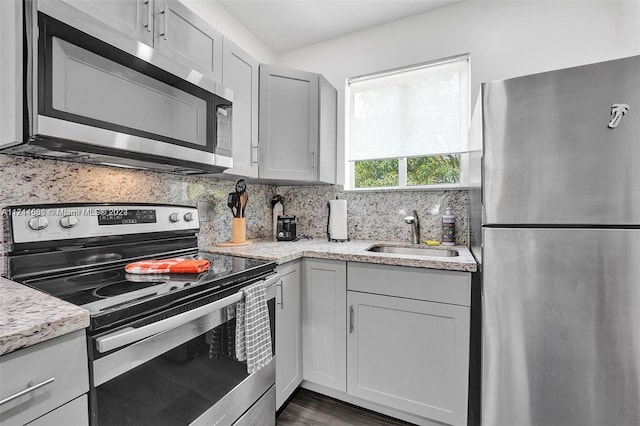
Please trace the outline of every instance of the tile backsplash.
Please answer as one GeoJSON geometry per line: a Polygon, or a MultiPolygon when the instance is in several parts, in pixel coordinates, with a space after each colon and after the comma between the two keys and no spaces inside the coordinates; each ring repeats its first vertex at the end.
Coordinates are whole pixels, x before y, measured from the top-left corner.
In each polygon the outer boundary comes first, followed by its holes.
{"type": "Polygon", "coordinates": [[[441,241],[442,233],[441,218],[448,206],[456,217],[457,244],[466,245],[468,240],[468,211],[469,199],[467,190],[444,190],[438,191],[428,190],[368,191],[357,192],[351,191],[343,191],[341,186],[332,186],[319,185],[315,186],[278,186],[276,192],[283,196],[285,214],[296,215],[298,223],[298,234],[304,234],[318,238],[326,238],[326,231],[328,214],[327,201],[336,198],[347,199],[348,232],[351,239],[373,239],[395,241],[410,241],[410,226],[404,222],[404,217],[413,215],[413,210],[417,211],[421,226],[421,240],[430,239],[441,241]]]}
{"type": "MultiPolygon", "coordinates": [[[[201,246],[211,245],[218,241],[230,241],[232,213],[227,206],[227,195],[235,189],[235,181],[192,176],[184,176],[103,166],[87,165],[55,160],[46,160],[0,154],[0,209],[11,205],[80,202],[119,202],[162,203],[197,206],[199,202],[211,203],[208,214],[211,220],[202,222],[199,242],[201,246]]],[[[248,184],[249,199],[246,210],[247,224],[247,238],[257,238],[271,235],[271,200],[276,188],[270,185],[248,184]]],[[[1,275],[4,275],[4,233],[0,245],[1,275]]]]}
{"type": "MultiPolygon", "coordinates": [[[[230,239],[232,214],[227,205],[227,195],[235,189],[234,181],[217,179],[209,177],[183,176],[154,172],[5,155],[0,153],[0,208],[15,205],[52,203],[129,202],[178,204],[196,206],[200,203],[207,203],[207,219],[201,222],[200,245],[205,246],[230,239]]],[[[348,200],[348,230],[350,239],[372,239],[409,242],[410,228],[402,219],[416,210],[420,219],[423,239],[441,239],[441,216],[449,206],[457,220],[457,244],[468,244],[468,193],[464,190],[431,191],[415,190],[359,192],[344,192],[341,186],[333,185],[278,186],[248,183],[249,200],[246,211],[248,239],[272,236],[271,197],[280,193],[284,198],[285,214],[297,215],[298,221],[298,233],[326,239],[327,201],[337,197],[348,200]]],[[[0,233],[0,275],[6,275],[4,234],[0,233]]]]}

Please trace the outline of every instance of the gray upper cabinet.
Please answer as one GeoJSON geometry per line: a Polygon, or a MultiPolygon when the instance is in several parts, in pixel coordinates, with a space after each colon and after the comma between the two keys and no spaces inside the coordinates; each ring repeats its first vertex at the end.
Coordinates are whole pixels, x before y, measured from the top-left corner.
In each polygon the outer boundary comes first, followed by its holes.
{"type": "Polygon", "coordinates": [[[187,67],[197,71],[217,82],[222,82],[222,35],[191,10],[177,0],[61,0],[65,3],[83,12],[128,37],[132,37],[152,47],[158,52],[187,67]]]}
{"type": "Polygon", "coordinates": [[[153,29],[154,17],[153,0],[61,0],[65,3],[101,21],[105,24],[150,46],[154,45],[153,29]]]}
{"type": "Polygon", "coordinates": [[[155,25],[154,32],[156,36],[155,48],[160,52],[185,65],[210,76],[214,81],[222,82],[222,34],[212,28],[201,18],[181,3],[175,0],[155,0],[155,25]]]}
{"type": "Polygon", "coordinates": [[[335,183],[336,167],[336,90],[322,76],[318,74],[269,65],[260,64],[260,73],[259,177],[268,180],[285,181],[335,183]]]}
{"type": "Polygon", "coordinates": [[[225,170],[225,173],[253,178],[258,178],[258,83],[259,67],[258,62],[232,42],[225,38],[223,42],[223,67],[222,84],[233,90],[234,97],[233,110],[232,150],[233,156],[233,168],[225,170]]]}

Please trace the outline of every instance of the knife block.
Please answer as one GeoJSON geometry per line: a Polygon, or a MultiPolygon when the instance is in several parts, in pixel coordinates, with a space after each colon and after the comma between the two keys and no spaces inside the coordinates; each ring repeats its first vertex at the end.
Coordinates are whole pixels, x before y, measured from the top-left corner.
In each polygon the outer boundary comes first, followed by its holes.
{"type": "Polygon", "coordinates": [[[231,243],[244,243],[246,240],[246,218],[232,218],[232,230],[231,243]]]}

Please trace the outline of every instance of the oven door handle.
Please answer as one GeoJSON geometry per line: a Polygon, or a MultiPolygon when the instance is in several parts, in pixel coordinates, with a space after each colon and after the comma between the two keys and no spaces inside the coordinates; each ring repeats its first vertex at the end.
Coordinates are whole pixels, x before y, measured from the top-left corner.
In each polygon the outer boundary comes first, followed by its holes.
{"type": "MultiPolygon", "coordinates": [[[[103,353],[119,348],[154,335],[167,331],[185,324],[196,319],[236,303],[243,299],[242,291],[238,291],[237,293],[219,300],[183,313],[171,317],[160,321],[137,328],[129,327],[120,330],[110,334],[96,339],[96,348],[98,352],[103,353]]],[[[279,281],[280,275],[276,273],[267,277],[264,281],[265,289],[279,281]]]]}

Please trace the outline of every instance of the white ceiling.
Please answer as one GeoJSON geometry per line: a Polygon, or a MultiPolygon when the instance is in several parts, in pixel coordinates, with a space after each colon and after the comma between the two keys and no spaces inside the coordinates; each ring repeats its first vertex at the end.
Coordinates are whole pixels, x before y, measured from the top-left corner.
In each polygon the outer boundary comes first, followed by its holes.
{"type": "Polygon", "coordinates": [[[339,36],[454,3],[462,0],[219,0],[217,2],[277,54],[283,53],[339,36]]]}

